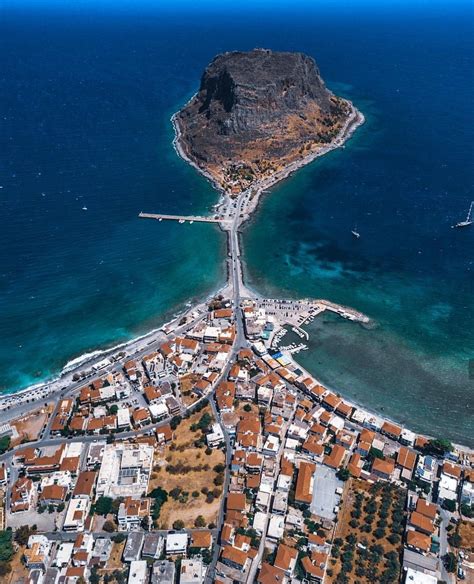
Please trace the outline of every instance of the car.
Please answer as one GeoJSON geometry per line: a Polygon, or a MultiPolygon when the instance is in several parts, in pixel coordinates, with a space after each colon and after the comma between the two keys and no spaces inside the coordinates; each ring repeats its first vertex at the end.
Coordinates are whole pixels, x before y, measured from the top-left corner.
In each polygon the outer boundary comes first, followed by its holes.
{"type": "Polygon", "coordinates": [[[458,577],[460,580],[464,580],[465,578],[465,574],[463,568],[460,566],[459,565],[457,572],[458,577]]]}

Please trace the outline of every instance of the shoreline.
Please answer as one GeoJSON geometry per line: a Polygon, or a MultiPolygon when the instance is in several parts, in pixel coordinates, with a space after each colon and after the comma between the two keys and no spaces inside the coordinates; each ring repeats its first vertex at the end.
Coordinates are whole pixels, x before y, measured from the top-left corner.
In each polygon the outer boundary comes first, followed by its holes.
{"type": "MultiPolygon", "coordinates": [[[[148,344],[159,341],[157,337],[171,333],[183,317],[198,310],[218,294],[225,294],[229,287],[229,263],[225,257],[226,281],[222,286],[207,294],[199,300],[189,301],[181,308],[177,308],[170,319],[158,327],[109,348],[91,350],[68,361],[56,376],[18,390],[8,390],[0,396],[0,413],[10,406],[16,407],[26,402],[36,401],[39,405],[40,401],[61,393],[69,388],[63,386],[74,381],[73,376],[81,370],[89,369],[102,360],[116,356],[118,352],[128,350],[131,359],[134,354],[144,349],[139,346],[148,340],[148,344]],[[24,399],[32,392],[41,394],[24,399]]],[[[306,165],[336,149],[342,147],[365,121],[365,116],[348,100],[352,111],[334,141],[299,160],[294,161],[271,176],[256,182],[250,187],[254,192],[251,203],[241,219],[238,230],[239,248],[242,235],[241,227],[248,222],[258,209],[261,197],[272,187],[306,165]]],[[[175,134],[172,144],[176,153],[208,180],[219,195],[218,202],[212,206],[216,213],[226,202],[227,194],[216,182],[212,176],[189,158],[180,141],[182,136],[176,113],[170,118],[175,134]]],[[[321,384],[329,390],[341,396],[346,402],[367,414],[383,420],[387,420],[397,424],[401,424],[393,419],[345,397],[339,389],[334,389],[326,384],[321,384]]],[[[248,286],[244,278],[244,273],[242,269],[242,282],[246,291],[250,292],[252,297],[259,298],[263,295],[248,286]]],[[[75,383],[79,386],[87,383],[90,378],[101,374],[100,369],[75,383]]],[[[292,363],[318,381],[317,377],[309,372],[295,359],[290,355],[292,363]]],[[[474,450],[467,446],[452,442],[454,446],[461,451],[472,453],[474,450]]],[[[225,232],[228,238],[230,232],[219,225],[220,229],[225,232]]],[[[421,435],[431,437],[430,433],[421,435]]],[[[329,304],[333,304],[329,301],[323,300],[329,304]]],[[[243,266],[245,261],[241,260],[243,266]]],[[[111,360],[110,364],[116,362],[111,360]]]]}
{"type": "MultiPolygon", "coordinates": [[[[92,349],[67,361],[57,374],[53,374],[48,378],[22,388],[5,390],[0,396],[0,412],[3,408],[5,401],[20,400],[31,392],[45,392],[36,398],[39,401],[62,389],[53,386],[65,380],[66,376],[78,373],[80,369],[91,366],[98,361],[106,358],[121,350],[131,349],[138,343],[158,334],[167,327],[178,321],[187,313],[193,310],[193,306],[187,307],[187,302],[182,309],[177,308],[170,320],[157,327],[108,348],[102,348],[92,349]]],[[[308,155],[301,159],[290,164],[270,177],[253,186],[255,192],[249,212],[243,218],[239,226],[244,225],[258,209],[261,195],[267,190],[282,180],[286,179],[300,168],[312,162],[317,158],[343,145],[353,134],[358,127],[364,123],[365,119],[363,115],[350,101],[352,113],[333,142],[315,152],[308,155]]],[[[210,182],[213,187],[220,195],[218,201],[212,206],[217,210],[225,201],[225,192],[214,180],[212,176],[190,159],[184,150],[180,141],[182,134],[176,117],[180,110],[172,115],[170,119],[175,135],[172,144],[176,153],[210,182]]],[[[225,283],[194,305],[194,308],[207,301],[226,290],[228,283],[227,278],[225,283]]],[[[255,296],[261,296],[258,292],[250,288],[245,283],[245,288],[255,296]]],[[[224,260],[226,272],[228,272],[228,262],[224,260]]],[[[187,103],[194,98],[194,94],[187,103]]],[[[241,234],[239,230],[239,242],[241,234]]]]}

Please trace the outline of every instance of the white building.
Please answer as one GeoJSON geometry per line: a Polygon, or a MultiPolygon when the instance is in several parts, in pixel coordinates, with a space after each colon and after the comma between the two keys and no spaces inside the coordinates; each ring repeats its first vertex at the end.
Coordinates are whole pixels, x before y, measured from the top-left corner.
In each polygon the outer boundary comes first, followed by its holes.
{"type": "Polygon", "coordinates": [[[146,560],[139,560],[137,561],[131,561],[130,566],[128,584],[147,584],[149,579],[148,576],[148,568],[146,560]]]}
{"type": "Polygon", "coordinates": [[[183,559],[181,563],[179,583],[182,584],[203,584],[205,575],[205,568],[203,562],[200,560],[192,558],[193,559],[183,559]]]}
{"type": "Polygon", "coordinates": [[[164,402],[160,402],[160,403],[153,404],[149,406],[149,410],[153,419],[156,420],[160,420],[166,418],[169,414],[168,408],[164,402]]]}
{"type": "Polygon", "coordinates": [[[176,555],[185,554],[187,549],[188,541],[188,537],[186,533],[168,533],[166,540],[166,555],[176,555]]]}
{"type": "Polygon", "coordinates": [[[285,524],[285,517],[281,515],[272,515],[270,516],[270,520],[267,533],[268,538],[276,541],[283,537],[285,524]]]}
{"type": "Polygon", "coordinates": [[[216,447],[220,445],[224,440],[224,435],[220,425],[216,423],[217,424],[213,424],[211,433],[206,435],[206,441],[209,447],[216,447]]]}
{"type": "Polygon", "coordinates": [[[97,497],[104,496],[115,498],[128,496],[138,498],[148,491],[148,486],[153,460],[153,447],[146,444],[117,443],[117,444],[106,444],[97,482],[97,497]]]}
{"type": "Polygon", "coordinates": [[[83,531],[85,526],[85,521],[88,515],[90,507],[90,498],[86,496],[84,497],[75,497],[70,500],[66,515],[64,520],[63,527],[63,531],[83,531]]]}

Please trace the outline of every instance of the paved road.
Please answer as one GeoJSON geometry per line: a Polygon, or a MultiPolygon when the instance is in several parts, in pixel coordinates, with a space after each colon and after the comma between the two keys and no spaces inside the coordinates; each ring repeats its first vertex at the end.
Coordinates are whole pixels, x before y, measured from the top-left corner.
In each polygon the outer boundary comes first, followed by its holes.
{"type": "MultiPolygon", "coordinates": [[[[238,228],[240,224],[240,212],[246,193],[242,193],[239,197],[230,231],[228,233],[229,258],[230,264],[228,275],[232,285],[232,297],[236,330],[235,341],[228,361],[220,377],[219,382],[225,380],[239,350],[248,345],[244,332],[243,316],[240,307],[241,268],[238,237],[238,228]]],[[[222,421],[212,395],[210,402],[213,413],[224,434],[226,451],[226,465],[225,478],[223,486],[223,494],[217,520],[217,530],[220,535],[224,520],[226,495],[228,491],[230,482],[230,466],[233,449],[229,435],[222,421]]],[[[206,575],[206,584],[213,584],[215,577],[215,569],[221,549],[220,541],[216,541],[213,551],[213,556],[206,575]]]]}

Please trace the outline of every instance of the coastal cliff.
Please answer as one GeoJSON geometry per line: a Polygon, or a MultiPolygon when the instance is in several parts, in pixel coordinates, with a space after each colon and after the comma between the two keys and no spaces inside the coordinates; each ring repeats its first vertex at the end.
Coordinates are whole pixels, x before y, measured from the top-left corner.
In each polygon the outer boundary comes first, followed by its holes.
{"type": "Polygon", "coordinates": [[[229,52],[216,56],[204,71],[198,92],[174,118],[178,134],[177,141],[182,153],[205,173],[221,188],[232,193],[238,193],[256,181],[271,176],[289,164],[314,153],[334,140],[352,113],[352,104],[332,94],[325,86],[315,61],[302,53],[275,52],[263,49],[256,49],[249,52],[229,52]]]}

